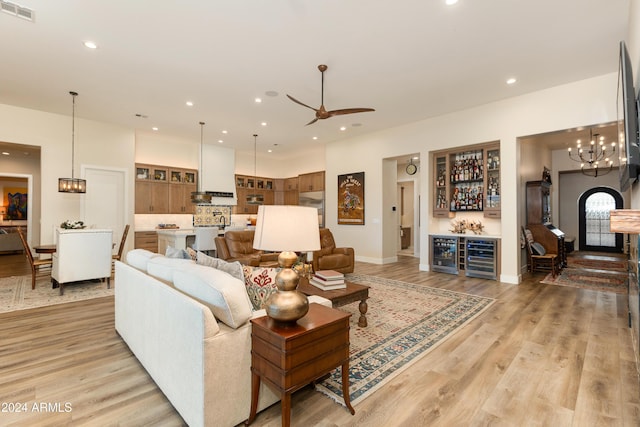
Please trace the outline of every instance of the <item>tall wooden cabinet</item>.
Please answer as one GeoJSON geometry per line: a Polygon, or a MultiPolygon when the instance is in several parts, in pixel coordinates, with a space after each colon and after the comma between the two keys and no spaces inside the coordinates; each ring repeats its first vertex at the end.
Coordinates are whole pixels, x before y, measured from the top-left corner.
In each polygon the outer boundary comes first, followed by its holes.
{"type": "Polygon", "coordinates": [[[303,174],[298,176],[298,188],[299,192],[305,192],[324,191],[325,172],[323,171],[316,172],[303,174]]]}
{"type": "Polygon", "coordinates": [[[196,190],[197,184],[197,171],[192,169],[173,168],[166,166],[142,164],[136,164],[135,209],[135,214],[171,214],[194,213],[194,207],[191,202],[191,192],[196,190]]]}
{"type": "Polygon", "coordinates": [[[550,192],[551,188],[551,184],[545,181],[530,181],[526,183],[526,188],[527,224],[546,224],[551,222],[550,192]]]}

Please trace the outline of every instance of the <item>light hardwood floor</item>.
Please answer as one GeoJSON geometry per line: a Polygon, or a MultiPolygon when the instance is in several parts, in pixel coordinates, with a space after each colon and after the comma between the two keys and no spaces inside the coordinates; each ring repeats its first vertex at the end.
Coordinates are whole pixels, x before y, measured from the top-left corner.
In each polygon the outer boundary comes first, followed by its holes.
{"type": "MultiPolygon", "coordinates": [[[[540,284],[541,275],[529,276],[519,285],[418,271],[418,259],[403,256],[398,263],[383,265],[357,263],[356,272],[491,297],[498,300],[489,310],[381,389],[355,407],[356,415],[308,387],[293,395],[292,426],[574,426],[578,427],[599,425],[639,427],[640,423],[640,393],[637,368],[632,348],[624,297],[614,294],[540,284]]],[[[27,414],[0,412],[0,425],[38,426],[53,425],[157,425],[176,426],[184,423],[114,331],[113,297],[0,315],[0,403],[27,403],[27,414]],[[50,412],[33,412],[33,403],[51,403],[50,412]]],[[[280,404],[275,404],[258,415],[253,426],[280,426],[280,404]]]]}

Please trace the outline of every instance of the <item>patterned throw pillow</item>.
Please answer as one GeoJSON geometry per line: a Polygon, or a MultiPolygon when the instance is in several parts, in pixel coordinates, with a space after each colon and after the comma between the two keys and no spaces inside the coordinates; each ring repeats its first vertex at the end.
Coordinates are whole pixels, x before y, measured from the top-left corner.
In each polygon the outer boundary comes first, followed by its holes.
{"type": "Polygon", "coordinates": [[[255,311],[264,308],[265,304],[271,295],[273,293],[277,291],[275,276],[280,270],[279,268],[261,267],[243,266],[245,284],[248,295],[255,311]]]}
{"type": "Polygon", "coordinates": [[[209,256],[199,251],[198,251],[196,260],[197,264],[206,266],[214,268],[225,272],[231,275],[241,281],[244,281],[245,277],[242,270],[242,265],[237,261],[232,262],[228,262],[224,260],[209,256]]]}

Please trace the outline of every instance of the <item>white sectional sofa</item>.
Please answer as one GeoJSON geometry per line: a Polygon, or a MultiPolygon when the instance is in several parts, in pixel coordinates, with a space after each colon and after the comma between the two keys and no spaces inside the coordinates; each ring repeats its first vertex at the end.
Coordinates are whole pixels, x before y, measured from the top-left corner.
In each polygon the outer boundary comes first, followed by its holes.
{"type": "MultiPolygon", "coordinates": [[[[169,258],[140,249],[127,253],[127,263],[116,262],[115,283],[115,327],[120,336],[189,426],[234,426],[248,418],[251,398],[251,325],[248,319],[265,315],[264,310],[254,311],[246,291],[244,282],[223,271],[197,264],[191,259],[169,258]]],[[[258,411],[280,400],[263,382],[261,386],[258,411]]],[[[310,303],[317,302],[331,307],[331,302],[323,298],[309,297],[310,303]]]]}

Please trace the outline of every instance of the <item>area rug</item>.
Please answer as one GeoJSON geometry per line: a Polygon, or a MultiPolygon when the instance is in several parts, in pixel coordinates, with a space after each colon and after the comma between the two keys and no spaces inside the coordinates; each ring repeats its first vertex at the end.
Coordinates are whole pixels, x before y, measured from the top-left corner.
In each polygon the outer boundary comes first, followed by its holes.
{"type": "Polygon", "coordinates": [[[581,268],[592,269],[609,270],[625,272],[627,271],[627,260],[614,257],[591,257],[567,256],[567,266],[570,268],[581,268]]]}
{"type": "Polygon", "coordinates": [[[89,281],[70,284],[65,286],[63,295],[61,297],[59,289],[53,289],[50,280],[43,279],[36,282],[36,288],[31,290],[31,275],[26,276],[16,276],[0,278],[0,313],[65,303],[107,296],[114,295],[114,280],[111,281],[111,288],[107,290],[107,283],[89,281]]]}
{"type": "Polygon", "coordinates": [[[548,274],[540,283],[564,286],[591,290],[602,291],[626,294],[628,290],[627,286],[628,276],[626,272],[608,271],[609,272],[591,270],[580,268],[564,268],[559,275],[554,278],[552,274],[548,274]]]}
{"type": "MultiPolygon", "coordinates": [[[[454,334],[489,307],[494,301],[493,299],[415,284],[365,275],[349,274],[346,280],[370,286],[367,317],[368,326],[363,328],[357,326],[359,315],[358,304],[354,303],[338,308],[351,313],[349,386],[351,403],[355,405],[454,334]]],[[[343,405],[341,370],[336,368],[328,378],[315,386],[318,390],[343,405]]]]}

